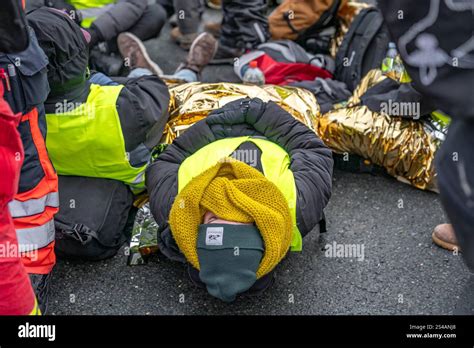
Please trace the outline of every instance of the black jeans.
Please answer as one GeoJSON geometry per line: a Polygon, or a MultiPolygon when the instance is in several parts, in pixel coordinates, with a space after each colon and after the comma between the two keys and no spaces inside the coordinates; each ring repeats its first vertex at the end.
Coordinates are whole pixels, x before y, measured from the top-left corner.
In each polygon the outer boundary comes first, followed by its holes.
{"type": "Polygon", "coordinates": [[[128,31],[135,35],[142,40],[147,40],[158,36],[167,19],[166,12],[162,6],[155,3],[148,6],[142,16],[135,25],[131,27],[128,31]]]}
{"type": "Polygon", "coordinates": [[[202,0],[156,0],[160,4],[166,9],[168,16],[173,16],[171,15],[176,14],[177,18],[177,23],[181,33],[186,34],[197,33],[198,31],[204,7],[202,0]]]}
{"type": "MultiPolygon", "coordinates": [[[[127,31],[133,34],[143,41],[157,37],[165,24],[167,19],[165,9],[159,4],[156,3],[149,5],[145,11],[138,21],[130,28],[127,31]]],[[[117,38],[113,38],[107,42],[108,53],[118,53],[117,38]]]]}

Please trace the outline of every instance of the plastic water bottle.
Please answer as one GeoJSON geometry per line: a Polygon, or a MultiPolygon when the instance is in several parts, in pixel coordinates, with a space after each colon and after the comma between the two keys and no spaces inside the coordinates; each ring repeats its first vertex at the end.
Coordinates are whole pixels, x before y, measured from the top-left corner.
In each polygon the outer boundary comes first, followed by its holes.
{"type": "Polygon", "coordinates": [[[394,69],[395,61],[397,57],[398,53],[396,48],[396,44],[393,42],[389,42],[388,46],[388,50],[385,58],[383,59],[382,64],[382,71],[385,75],[386,74],[390,72],[394,69]]]}
{"type": "Polygon", "coordinates": [[[396,47],[396,44],[393,42],[389,42],[387,54],[382,63],[382,72],[386,75],[393,78],[398,81],[403,82],[409,82],[410,80],[407,74],[404,66],[396,47]]]}
{"type": "Polygon", "coordinates": [[[262,71],[262,70],[259,69],[257,65],[257,61],[251,61],[243,76],[243,82],[249,84],[260,85],[264,85],[265,83],[265,77],[262,71]]]}

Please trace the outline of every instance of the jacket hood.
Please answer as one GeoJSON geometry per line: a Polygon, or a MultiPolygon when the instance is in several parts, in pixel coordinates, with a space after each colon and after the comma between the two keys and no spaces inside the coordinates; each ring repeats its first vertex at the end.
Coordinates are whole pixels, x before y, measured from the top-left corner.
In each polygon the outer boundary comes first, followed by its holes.
{"type": "Polygon", "coordinates": [[[28,14],[27,17],[28,23],[35,31],[39,44],[49,59],[48,70],[48,79],[51,89],[50,96],[56,96],[60,95],[69,96],[81,93],[86,86],[87,76],[87,70],[89,54],[87,41],[80,27],[69,18],[66,14],[56,10],[43,7],[28,14]]]}

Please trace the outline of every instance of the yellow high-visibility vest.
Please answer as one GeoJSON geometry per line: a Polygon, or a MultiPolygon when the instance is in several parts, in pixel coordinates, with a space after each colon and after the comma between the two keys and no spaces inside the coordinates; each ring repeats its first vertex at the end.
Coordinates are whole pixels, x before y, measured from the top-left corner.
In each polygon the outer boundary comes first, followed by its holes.
{"type": "Polygon", "coordinates": [[[106,5],[116,4],[116,0],[67,0],[72,5],[78,10],[80,11],[83,17],[81,24],[84,28],[89,28],[90,26],[97,17],[104,12],[106,5]]]}
{"type": "Polygon", "coordinates": [[[113,179],[121,181],[137,191],[144,189],[145,171],[147,164],[139,167],[133,167],[130,163],[130,159],[133,155],[126,152],[124,139],[116,104],[123,85],[112,86],[90,85],[90,93],[86,102],[71,110],[46,115],[47,125],[47,139],[46,144],[50,158],[58,174],[67,175],[93,177],[113,179]]]}

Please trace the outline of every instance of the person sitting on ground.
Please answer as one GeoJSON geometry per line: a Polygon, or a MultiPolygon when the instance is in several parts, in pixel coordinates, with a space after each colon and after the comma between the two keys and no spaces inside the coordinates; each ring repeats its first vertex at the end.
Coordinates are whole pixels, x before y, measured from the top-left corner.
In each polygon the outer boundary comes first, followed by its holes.
{"type": "Polygon", "coordinates": [[[325,231],[324,209],[331,195],[331,183],[333,163],[331,151],[314,132],[275,103],[247,98],[228,103],[191,127],[166,148],[149,167],[146,173],[146,182],[149,194],[151,211],[159,227],[158,234],[159,250],[170,259],[188,263],[189,275],[196,284],[207,289],[210,294],[224,301],[233,301],[239,293],[260,293],[273,283],[276,267],[289,251],[302,251],[302,238],[312,231],[325,231]]]}
{"type": "Polygon", "coordinates": [[[169,93],[166,85],[157,75],[159,66],[148,61],[146,51],[137,49],[131,60],[131,77],[114,80],[101,73],[90,73],[88,67],[88,41],[91,37],[65,14],[59,10],[43,7],[28,14],[27,19],[37,35],[39,44],[48,57],[48,77],[50,92],[45,103],[47,126],[47,146],[50,157],[58,174],[107,178],[121,181],[138,191],[144,188],[144,171],[151,157],[151,150],[158,142],[168,118],[169,93]],[[151,73],[143,77],[138,68],[147,68],[151,73]]]}
{"type": "MultiPolygon", "coordinates": [[[[141,40],[133,34],[128,32],[120,34],[117,40],[118,48],[131,71],[128,77],[109,77],[102,73],[96,72],[89,73],[87,66],[88,58],[87,42],[89,35],[61,11],[48,8],[42,8],[28,14],[28,18],[38,37],[39,43],[49,58],[48,75],[51,91],[45,104],[48,128],[47,147],[58,174],[109,178],[123,181],[136,191],[144,190],[144,171],[150,159],[152,149],[158,144],[168,118],[169,93],[166,84],[160,79],[161,69],[149,56],[141,40]],[[88,151],[94,148],[98,151],[88,151]]],[[[177,70],[173,78],[189,82],[197,81],[201,71],[212,58],[217,48],[217,42],[210,34],[202,33],[194,42],[186,60],[177,70]]]]}

